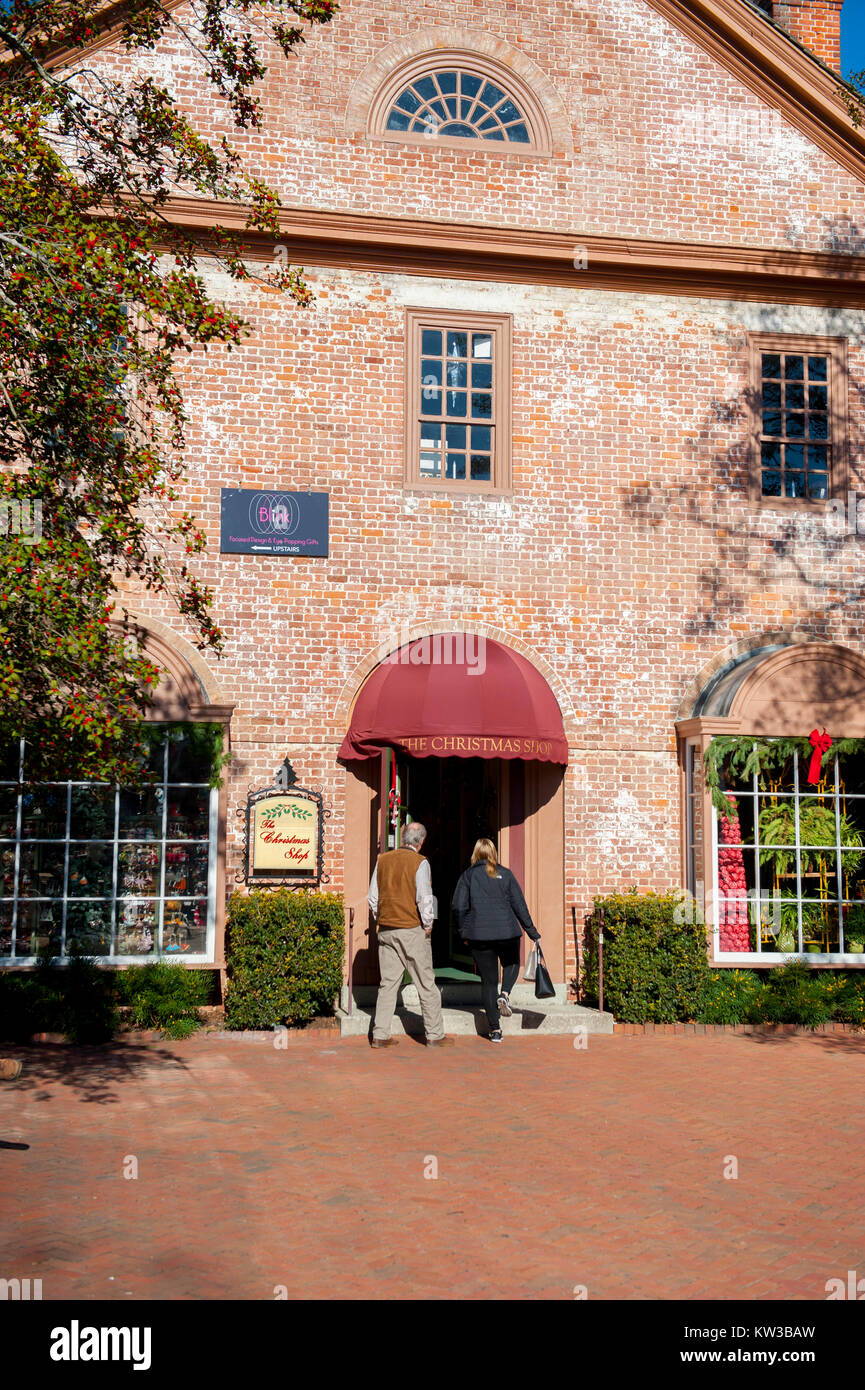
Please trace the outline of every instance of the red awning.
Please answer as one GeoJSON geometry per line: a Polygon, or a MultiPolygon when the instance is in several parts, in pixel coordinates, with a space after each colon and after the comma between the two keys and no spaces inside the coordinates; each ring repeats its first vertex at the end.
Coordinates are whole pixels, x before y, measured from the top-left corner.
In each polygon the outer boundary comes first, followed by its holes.
{"type": "Polygon", "coordinates": [[[416,757],[474,757],[537,760],[567,765],[568,749],[558,702],[544,679],[526,658],[492,640],[456,633],[423,637],[399,649],[376,668],[364,685],[355,705],[349,730],[338,752],[343,760],[372,758],[387,746],[416,757]]]}

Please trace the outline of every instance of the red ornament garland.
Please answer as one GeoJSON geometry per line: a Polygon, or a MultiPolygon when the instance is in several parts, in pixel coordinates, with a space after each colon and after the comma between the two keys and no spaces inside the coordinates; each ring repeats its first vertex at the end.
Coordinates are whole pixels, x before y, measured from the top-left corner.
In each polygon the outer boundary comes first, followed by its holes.
{"type": "Polygon", "coordinates": [[[397,785],[397,780],[396,759],[394,758],[392,763],[391,784],[388,801],[390,818],[391,824],[395,829],[399,828],[400,819],[401,799],[397,785]]]}
{"type": "MultiPolygon", "coordinates": [[[[721,847],[718,852],[719,913],[719,950],[724,951],[747,952],[751,950],[746,876],[741,841],[741,829],[737,816],[719,815],[719,834],[721,847]]],[[[728,796],[727,801],[734,807],[734,799],[728,796]]]]}

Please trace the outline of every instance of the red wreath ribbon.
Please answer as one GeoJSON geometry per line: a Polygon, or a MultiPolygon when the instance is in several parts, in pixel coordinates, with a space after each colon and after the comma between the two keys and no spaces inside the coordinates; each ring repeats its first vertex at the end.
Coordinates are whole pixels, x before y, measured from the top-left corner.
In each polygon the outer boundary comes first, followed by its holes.
{"type": "Polygon", "coordinates": [[[823,755],[832,746],[832,740],[827,734],[824,726],[821,734],[815,727],[809,736],[809,741],[812,746],[813,750],[809,766],[807,779],[810,784],[817,784],[821,779],[821,764],[823,755]]]}

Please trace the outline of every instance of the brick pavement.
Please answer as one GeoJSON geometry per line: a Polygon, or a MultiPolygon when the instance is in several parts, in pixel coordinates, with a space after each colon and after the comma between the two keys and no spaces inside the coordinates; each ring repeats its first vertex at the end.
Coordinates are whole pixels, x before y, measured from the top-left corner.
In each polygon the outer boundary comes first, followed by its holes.
{"type": "Polygon", "coordinates": [[[826,1279],[865,1267],[862,1067],[865,1039],[848,1036],[592,1036],[583,1052],[567,1037],[523,1040],[497,1050],[476,1038],[458,1038],[454,1048],[429,1052],[409,1039],[390,1052],[371,1052],[364,1040],[304,1039],[277,1051],[271,1042],[200,1036],[185,1043],[124,1041],[105,1049],[35,1047],[12,1050],[26,1060],[23,1080],[0,1088],[0,1142],[4,1172],[0,1275],[42,1278],[44,1299],[270,1299],[281,1285],[289,1298],[571,1298],[578,1284],[594,1299],[822,1299],[826,1279]],[[739,1159],[738,1180],[722,1177],[726,1155],[739,1159]],[[138,1159],[138,1180],[121,1176],[129,1155],[138,1159]],[[435,1157],[439,1178],[423,1176],[435,1157]]]}

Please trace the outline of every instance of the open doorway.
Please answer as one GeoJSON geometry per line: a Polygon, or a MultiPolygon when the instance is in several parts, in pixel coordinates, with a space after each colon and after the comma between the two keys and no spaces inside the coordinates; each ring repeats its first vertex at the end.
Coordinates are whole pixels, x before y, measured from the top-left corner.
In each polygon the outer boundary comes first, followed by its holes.
{"type": "Polygon", "coordinates": [[[423,852],[430,861],[433,891],[438,900],[439,912],[432,936],[433,961],[437,977],[455,979],[475,976],[473,960],[457,931],[451,905],[458,878],[469,865],[475,841],[485,836],[498,843],[500,826],[498,761],[455,758],[406,759],[406,809],[411,819],[421,821],[428,829],[423,852]]]}
{"type": "Polygon", "coordinates": [[[457,931],[451,907],[457,880],[469,864],[476,839],[486,836],[498,845],[501,827],[501,773],[499,760],[454,758],[414,758],[398,754],[388,780],[392,790],[390,813],[390,848],[396,845],[395,826],[410,820],[421,821],[428,831],[423,853],[430,861],[433,890],[438,902],[438,914],[431,940],[436,978],[456,980],[474,977],[474,963],[457,931]]]}
{"type": "Polygon", "coordinates": [[[374,921],[366,915],[366,896],[377,853],[397,845],[399,831],[408,819],[420,820],[429,833],[422,853],[430,859],[433,891],[440,907],[432,938],[436,974],[442,980],[476,979],[472,960],[454,929],[450,905],[459,875],[468,865],[476,838],[487,834],[497,845],[500,861],[516,873],[534,922],[544,936],[546,961],[556,982],[564,981],[564,768],[557,764],[511,759],[417,758],[385,746],[380,757],[360,762],[347,771],[345,886],[347,903],[356,906],[353,979],[359,986],[378,983],[378,962],[374,921]]]}

